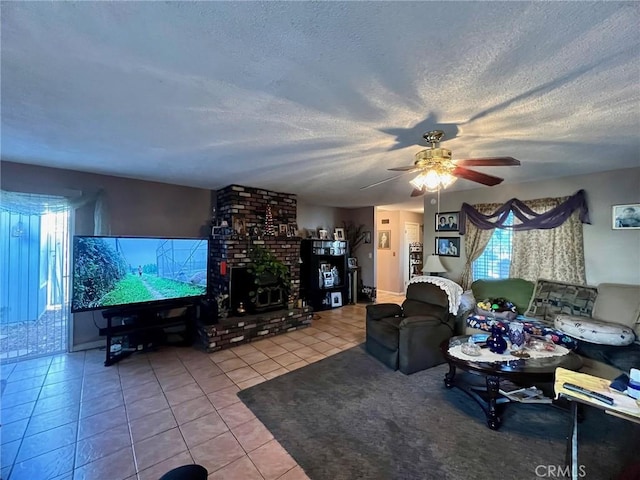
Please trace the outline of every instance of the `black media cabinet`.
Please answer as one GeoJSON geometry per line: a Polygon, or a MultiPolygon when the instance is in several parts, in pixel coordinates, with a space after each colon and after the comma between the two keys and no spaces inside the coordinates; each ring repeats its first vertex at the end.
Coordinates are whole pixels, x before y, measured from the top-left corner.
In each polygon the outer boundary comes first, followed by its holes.
{"type": "Polygon", "coordinates": [[[184,345],[192,344],[195,334],[195,329],[197,310],[197,300],[190,300],[189,302],[179,301],[154,305],[123,307],[104,310],[102,314],[107,321],[107,327],[99,329],[99,334],[106,337],[106,357],[104,365],[109,366],[136,352],[149,350],[163,344],[172,343],[178,343],[184,345]],[[179,337],[179,342],[170,341],[168,337],[179,337]]]}

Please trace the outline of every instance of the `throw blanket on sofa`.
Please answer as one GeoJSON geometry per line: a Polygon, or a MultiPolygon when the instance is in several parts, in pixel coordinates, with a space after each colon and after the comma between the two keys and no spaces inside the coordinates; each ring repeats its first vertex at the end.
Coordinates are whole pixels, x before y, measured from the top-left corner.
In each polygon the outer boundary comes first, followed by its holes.
{"type": "Polygon", "coordinates": [[[454,315],[457,315],[458,309],[463,291],[462,287],[453,281],[443,277],[429,276],[417,276],[410,280],[409,284],[422,282],[431,283],[437,286],[447,294],[449,301],[449,312],[454,315]]]}

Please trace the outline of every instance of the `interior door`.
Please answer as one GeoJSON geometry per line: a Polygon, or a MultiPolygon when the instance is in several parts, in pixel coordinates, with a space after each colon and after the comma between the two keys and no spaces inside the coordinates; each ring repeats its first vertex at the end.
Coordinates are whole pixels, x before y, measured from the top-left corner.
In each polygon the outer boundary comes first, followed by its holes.
{"type": "Polygon", "coordinates": [[[415,243],[420,242],[420,229],[418,223],[409,222],[405,222],[403,249],[403,270],[404,286],[405,292],[408,285],[410,273],[409,247],[410,243],[415,243]]]}

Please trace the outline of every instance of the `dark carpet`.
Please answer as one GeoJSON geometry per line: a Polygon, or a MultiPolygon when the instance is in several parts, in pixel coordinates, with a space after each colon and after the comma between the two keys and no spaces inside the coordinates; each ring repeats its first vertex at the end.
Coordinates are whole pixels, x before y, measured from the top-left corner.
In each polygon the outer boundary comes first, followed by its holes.
{"type": "MultiPolygon", "coordinates": [[[[566,441],[570,420],[568,413],[546,405],[512,404],[504,411],[502,428],[496,432],[487,428],[482,409],[459,389],[445,389],[443,379],[447,367],[443,365],[408,376],[390,370],[366,353],[361,345],[308,366],[239,392],[239,396],[313,480],[390,479],[514,479],[559,478],[557,469],[564,466],[566,441]]],[[[584,420],[579,426],[579,460],[587,479],[603,480],[617,477],[627,467],[637,461],[637,447],[640,443],[640,428],[632,423],[607,415],[597,409],[586,407],[584,420]]]]}
{"type": "Polygon", "coordinates": [[[577,353],[586,357],[609,364],[623,371],[628,373],[631,368],[640,368],[640,345],[634,343],[627,346],[614,346],[594,344],[589,342],[579,341],[578,344],[577,353]]]}

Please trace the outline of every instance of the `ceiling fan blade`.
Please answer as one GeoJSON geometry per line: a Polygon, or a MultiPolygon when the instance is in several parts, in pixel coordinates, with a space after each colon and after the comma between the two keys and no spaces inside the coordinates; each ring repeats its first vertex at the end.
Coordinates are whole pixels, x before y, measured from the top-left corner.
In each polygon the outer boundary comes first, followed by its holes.
{"type": "Polygon", "coordinates": [[[512,157],[491,157],[487,158],[468,159],[460,160],[456,160],[454,163],[458,166],[517,166],[521,164],[520,161],[512,157]]]}
{"type": "Polygon", "coordinates": [[[474,171],[466,168],[461,167],[457,167],[453,170],[452,174],[457,177],[465,179],[479,183],[489,186],[494,186],[499,184],[504,180],[501,178],[474,171]]]}
{"type": "Polygon", "coordinates": [[[360,190],[362,190],[377,186],[387,182],[398,178],[408,174],[413,173],[412,171],[409,171],[393,176],[366,186],[360,188],[360,190]]]}
{"type": "Polygon", "coordinates": [[[386,170],[393,171],[415,171],[420,170],[414,165],[410,166],[402,167],[390,168],[386,170]]]}
{"type": "Polygon", "coordinates": [[[411,193],[411,197],[416,197],[424,195],[426,193],[424,189],[417,189],[415,187],[411,193]]]}

